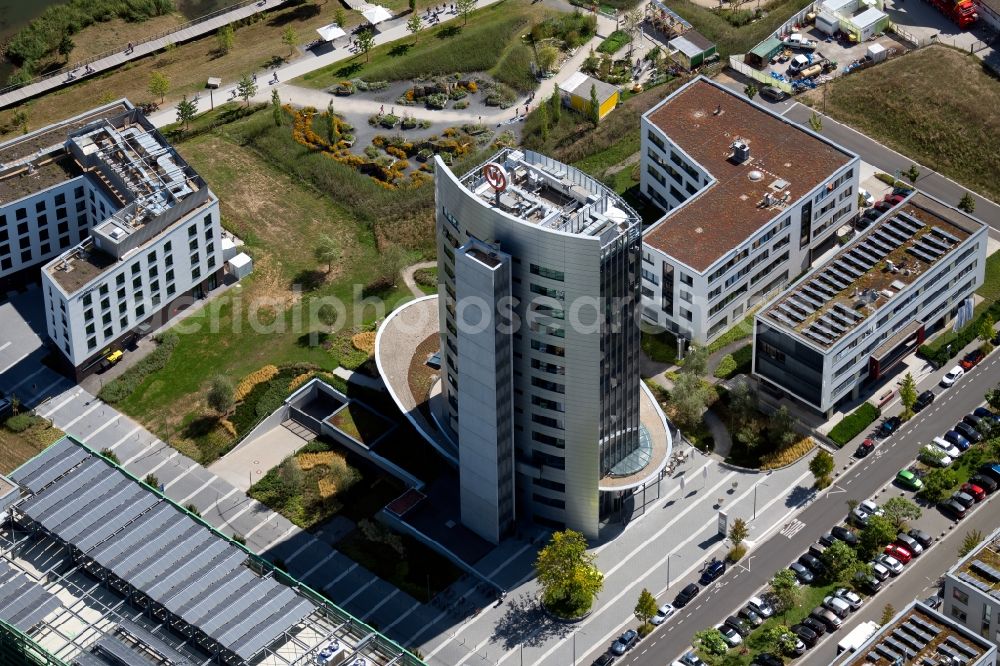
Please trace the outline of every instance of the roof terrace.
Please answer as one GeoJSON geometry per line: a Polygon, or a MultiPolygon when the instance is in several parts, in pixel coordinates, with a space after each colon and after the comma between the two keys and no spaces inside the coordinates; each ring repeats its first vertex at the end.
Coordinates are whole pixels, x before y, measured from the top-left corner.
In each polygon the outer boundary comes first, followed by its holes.
{"type": "Polygon", "coordinates": [[[897,666],[941,664],[962,664],[973,666],[994,649],[992,644],[962,626],[916,602],[898,616],[891,624],[883,626],[867,643],[853,653],[846,653],[833,663],[839,666],[897,666]]]}
{"type": "Polygon", "coordinates": [[[967,556],[949,572],[954,577],[995,598],[1000,600],[1000,530],[998,530],[981,546],[967,556]]]}
{"type": "Polygon", "coordinates": [[[918,192],[895,208],[768,307],[763,314],[770,322],[800,335],[815,344],[828,348],[840,340],[864,321],[892,301],[894,297],[931,268],[947,257],[976,230],[974,219],[960,220],[953,211],[918,192]]]}
{"type": "Polygon", "coordinates": [[[502,164],[508,174],[507,188],[497,193],[484,176],[482,165],[461,178],[462,184],[489,206],[496,208],[526,223],[566,233],[599,237],[603,246],[624,233],[639,233],[641,221],[637,213],[612,191],[599,182],[577,169],[531,151],[504,149],[489,161],[502,164]]]}

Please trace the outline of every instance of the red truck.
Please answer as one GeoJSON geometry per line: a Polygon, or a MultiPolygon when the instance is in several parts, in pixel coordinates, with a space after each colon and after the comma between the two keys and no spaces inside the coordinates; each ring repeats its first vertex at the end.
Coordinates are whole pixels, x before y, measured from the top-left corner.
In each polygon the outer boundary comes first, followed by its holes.
{"type": "Polygon", "coordinates": [[[972,0],[928,0],[929,3],[951,19],[962,29],[968,28],[979,18],[972,0]]]}

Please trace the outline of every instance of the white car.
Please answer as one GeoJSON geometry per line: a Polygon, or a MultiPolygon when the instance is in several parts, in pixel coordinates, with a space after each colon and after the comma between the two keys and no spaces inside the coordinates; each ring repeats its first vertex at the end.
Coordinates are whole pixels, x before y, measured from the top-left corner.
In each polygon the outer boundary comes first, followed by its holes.
{"type": "Polygon", "coordinates": [[[723,625],[718,628],[728,646],[731,647],[736,647],[742,643],[742,638],[738,632],[732,627],[727,625],[723,625]]]}
{"type": "Polygon", "coordinates": [[[953,459],[938,448],[939,447],[928,446],[924,446],[918,456],[918,460],[928,465],[940,467],[944,468],[949,466],[953,463],[953,459]],[[941,455],[934,455],[936,453],[941,455]]]}
{"type": "Polygon", "coordinates": [[[895,558],[889,555],[883,555],[879,558],[879,562],[887,568],[893,576],[898,576],[903,570],[903,566],[901,562],[895,558]]]}
{"type": "Polygon", "coordinates": [[[854,592],[845,588],[839,588],[834,592],[834,596],[843,600],[849,605],[852,611],[856,611],[862,606],[863,602],[862,598],[854,592]]]}
{"type": "Polygon", "coordinates": [[[873,575],[881,581],[885,581],[891,574],[890,570],[879,560],[876,560],[869,563],[871,566],[873,575]]]}
{"type": "Polygon", "coordinates": [[[944,375],[940,381],[940,385],[945,388],[949,388],[955,384],[957,380],[964,376],[965,370],[960,366],[956,365],[944,375]]]}
{"type": "Polygon", "coordinates": [[[861,188],[858,193],[863,200],[865,207],[870,207],[874,205],[874,198],[872,194],[865,189],[861,188]]]}
{"type": "Polygon", "coordinates": [[[942,451],[948,456],[954,459],[958,458],[962,453],[960,449],[946,440],[940,437],[936,437],[933,441],[934,446],[942,451]]]}
{"type": "Polygon", "coordinates": [[[747,606],[752,610],[765,619],[772,617],[774,613],[773,607],[767,602],[760,597],[754,596],[749,599],[747,606]]]}
{"type": "Polygon", "coordinates": [[[659,625],[663,623],[673,615],[676,609],[669,603],[661,606],[655,615],[650,619],[650,623],[654,625],[659,625]]]}
{"type": "Polygon", "coordinates": [[[852,515],[856,522],[862,526],[867,525],[869,518],[874,515],[882,515],[883,512],[881,508],[871,500],[866,500],[859,503],[857,507],[853,510],[852,515]]]}

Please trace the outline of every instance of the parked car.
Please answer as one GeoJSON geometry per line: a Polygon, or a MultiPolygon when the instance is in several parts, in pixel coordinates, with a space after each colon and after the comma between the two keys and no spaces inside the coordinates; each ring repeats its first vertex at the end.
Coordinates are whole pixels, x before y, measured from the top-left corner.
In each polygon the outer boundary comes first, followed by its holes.
{"type": "Polygon", "coordinates": [[[912,560],[913,556],[911,552],[903,546],[896,544],[889,544],[884,550],[885,554],[899,561],[903,565],[907,564],[912,560]]]}
{"type": "Polygon", "coordinates": [[[808,628],[819,636],[822,636],[826,634],[828,630],[826,624],[812,617],[808,617],[802,620],[801,624],[808,628]]]}
{"type": "Polygon", "coordinates": [[[997,490],[999,483],[990,477],[980,474],[976,474],[970,478],[969,482],[983,489],[987,495],[991,494],[997,490]]]}
{"type": "Polygon", "coordinates": [[[760,96],[772,102],[780,102],[788,98],[788,94],[782,90],[773,86],[764,86],[759,92],[760,96]]]}
{"type": "Polygon", "coordinates": [[[902,563],[894,557],[883,554],[878,558],[878,562],[889,571],[891,576],[895,577],[902,573],[903,567],[902,563]]]}
{"type": "Polygon", "coordinates": [[[856,534],[848,528],[837,525],[831,531],[831,533],[834,537],[852,547],[856,546],[858,542],[858,538],[856,534]]]}
{"type": "Polygon", "coordinates": [[[933,403],[936,395],[930,390],[926,390],[919,395],[915,401],[913,407],[914,412],[918,412],[933,403]]]}
{"type": "Polygon", "coordinates": [[[885,212],[873,207],[865,211],[858,222],[858,226],[863,229],[881,217],[885,212]]]}
{"type": "Polygon", "coordinates": [[[961,491],[957,491],[951,495],[951,500],[957,502],[967,509],[971,508],[975,503],[974,497],[961,491]]]}
{"type": "Polygon", "coordinates": [[[901,203],[906,199],[906,195],[900,193],[892,192],[884,195],[883,201],[887,202],[893,206],[897,205],[901,203]]]}
{"type": "Polygon", "coordinates": [[[727,625],[723,625],[718,628],[723,638],[729,647],[735,647],[743,643],[742,636],[733,628],[727,625]]]}
{"type": "Polygon", "coordinates": [[[726,565],[724,560],[714,559],[707,564],[699,580],[699,583],[704,586],[709,585],[722,575],[726,569],[726,565]]]}
{"type": "Polygon", "coordinates": [[[925,549],[929,547],[933,541],[933,537],[927,533],[917,529],[912,529],[908,531],[907,535],[916,541],[925,549]]]}
{"type": "Polygon", "coordinates": [[[870,438],[866,438],[858,447],[855,453],[855,457],[859,458],[863,458],[873,452],[876,446],[876,442],[870,438]]]}
{"type": "Polygon", "coordinates": [[[949,430],[943,435],[943,439],[956,447],[961,451],[966,451],[972,444],[960,433],[954,430],[949,430]]]}
{"type": "Polygon", "coordinates": [[[656,614],[650,619],[650,623],[654,625],[658,625],[662,624],[672,616],[676,610],[673,605],[668,603],[659,607],[656,614]]]}
{"type": "Polygon", "coordinates": [[[902,422],[900,416],[892,416],[885,419],[880,425],[877,431],[877,437],[884,438],[888,437],[898,430],[902,422]]]}
{"type": "Polygon", "coordinates": [[[930,466],[942,467],[947,467],[952,464],[953,459],[935,446],[925,446],[920,451],[918,455],[918,460],[930,466]]]}
{"type": "Polygon", "coordinates": [[[624,655],[627,650],[631,649],[638,640],[638,635],[636,631],[632,629],[628,629],[611,645],[611,652],[618,656],[624,655]]]}
{"type": "Polygon", "coordinates": [[[609,653],[606,653],[601,655],[593,662],[593,666],[609,666],[615,662],[616,660],[615,656],[609,653]]]}
{"type": "Polygon", "coordinates": [[[815,578],[814,574],[806,567],[798,562],[793,562],[788,567],[795,575],[798,581],[802,584],[809,584],[813,582],[815,578]]]}
{"type": "Polygon", "coordinates": [[[826,568],[818,557],[809,553],[806,553],[799,557],[798,562],[806,566],[814,573],[818,575],[823,573],[826,568]]]}
{"type": "Polygon", "coordinates": [[[932,445],[939,449],[951,458],[956,459],[963,453],[957,447],[941,437],[935,437],[932,442],[932,445]]]}
{"type": "Polygon", "coordinates": [[[770,603],[758,596],[753,596],[748,600],[747,607],[758,614],[765,619],[772,617],[774,613],[774,610],[770,603]]]}
{"type": "Polygon", "coordinates": [[[842,619],[848,617],[851,611],[850,605],[844,600],[830,594],[829,596],[825,597],[822,605],[842,619]]]}
{"type": "Polygon", "coordinates": [[[855,524],[862,526],[867,525],[868,519],[873,515],[881,515],[882,511],[875,503],[870,500],[864,500],[855,507],[851,514],[852,519],[855,524]]]}
{"type": "Polygon", "coordinates": [[[971,482],[967,482],[960,487],[961,492],[971,496],[977,503],[984,500],[986,496],[985,490],[981,487],[971,482]]]}
{"type": "Polygon", "coordinates": [[[901,486],[909,490],[918,491],[923,487],[923,482],[916,474],[908,469],[901,469],[896,476],[896,482],[901,486]]]}
{"type": "Polygon", "coordinates": [[[965,370],[960,366],[955,366],[944,375],[940,381],[940,385],[945,388],[949,388],[955,384],[965,373],[965,370]]]}
{"type": "Polygon", "coordinates": [[[808,554],[816,558],[822,558],[822,553],[826,550],[826,546],[820,543],[816,543],[810,545],[808,549],[808,554]]]}
{"type": "Polygon", "coordinates": [[[977,443],[983,441],[983,436],[974,428],[964,421],[956,424],[954,429],[973,443],[977,443]]]}
{"type": "Polygon", "coordinates": [[[674,606],[679,608],[684,606],[696,597],[700,591],[698,585],[691,583],[684,587],[677,595],[674,602],[674,606]]]}
{"type": "Polygon", "coordinates": [[[937,595],[933,595],[922,601],[923,604],[933,609],[937,610],[941,605],[943,600],[941,596],[937,595]]]}
{"type": "Polygon", "coordinates": [[[974,415],[995,425],[1000,425],[1000,417],[987,408],[981,406],[976,408],[972,413],[974,415]]]}
{"type": "Polygon", "coordinates": [[[874,198],[872,194],[864,188],[860,188],[858,191],[859,195],[864,202],[864,207],[871,207],[874,203],[874,198]]]}
{"type": "Polygon", "coordinates": [[[880,200],[874,204],[874,209],[880,211],[884,213],[890,211],[894,206],[894,205],[884,200],[880,200]]]}
{"type": "Polygon", "coordinates": [[[700,659],[694,651],[689,651],[682,656],[679,661],[687,666],[705,666],[705,662],[700,659]]]}
{"type": "Polygon", "coordinates": [[[913,557],[917,557],[923,553],[924,547],[913,537],[907,534],[900,532],[896,538],[896,543],[905,548],[910,552],[913,557]]]}
{"type": "Polygon", "coordinates": [[[815,646],[819,639],[819,635],[812,629],[804,624],[795,624],[790,627],[790,629],[807,647],[811,648],[815,646]]]}
{"type": "MultiPolygon", "coordinates": [[[[855,582],[872,594],[875,594],[882,589],[882,579],[881,579],[873,574],[867,574],[863,572],[857,572],[855,576],[855,582]]],[[[886,576],[888,576],[888,572],[886,572],[886,576]]]]}
{"type": "Polygon", "coordinates": [[[749,623],[753,627],[758,627],[764,622],[764,618],[748,606],[747,606],[740,609],[737,614],[741,619],[749,623]]]}
{"type": "Polygon", "coordinates": [[[953,499],[949,499],[940,503],[939,508],[944,514],[956,520],[960,520],[966,516],[967,508],[953,499]]]}
{"type": "Polygon", "coordinates": [[[960,365],[964,370],[969,371],[981,362],[985,357],[984,353],[979,349],[974,349],[967,354],[960,362],[960,365]]]}
{"type": "Polygon", "coordinates": [[[838,540],[831,533],[825,533],[818,538],[818,543],[826,547],[832,546],[831,545],[838,540]]]}
{"type": "Polygon", "coordinates": [[[724,624],[734,629],[744,638],[750,634],[753,628],[749,623],[736,616],[731,615],[726,619],[724,624]]]}
{"type": "Polygon", "coordinates": [[[835,596],[845,601],[850,607],[852,611],[858,610],[863,604],[862,598],[856,593],[846,588],[837,588],[834,593],[835,596]]]}
{"type": "Polygon", "coordinates": [[[980,466],[978,473],[993,479],[996,483],[1000,484],[1000,463],[994,462],[991,461],[980,466]]]}
{"type": "Polygon", "coordinates": [[[810,617],[814,618],[825,625],[829,631],[834,631],[842,625],[842,620],[836,614],[822,606],[818,606],[810,613],[810,617]]]}
{"type": "Polygon", "coordinates": [[[751,663],[760,666],[784,666],[784,659],[770,653],[760,653],[756,655],[751,663]]]}

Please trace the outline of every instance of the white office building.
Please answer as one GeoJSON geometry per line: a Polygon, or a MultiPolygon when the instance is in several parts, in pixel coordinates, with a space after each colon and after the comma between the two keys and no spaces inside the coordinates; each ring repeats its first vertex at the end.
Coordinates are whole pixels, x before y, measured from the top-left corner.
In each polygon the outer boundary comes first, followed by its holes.
{"type": "MultiPolygon", "coordinates": [[[[190,168],[141,113],[126,102],[121,102],[47,128],[7,145],[20,148],[19,141],[28,141],[35,151],[25,157],[25,170],[46,171],[46,178],[57,181],[6,207],[14,210],[15,221],[25,210],[31,213],[39,244],[44,231],[75,212],[77,232],[69,234],[74,245],[68,249],[60,242],[61,253],[41,268],[48,336],[66,359],[66,365],[79,377],[91,371],[106,353],[173,316],[176,312],[218,285],[223,267],[218,201],[201,177],[190,168]]],[[[49,257],[40,245],[38,257],[49,257]]]]}
{"type": "Polygon", "coordinates": [[[858,399],[861,391],[884,378],[929,335],[951,320],[983,282],[987,251],[988,227],[974,217],[921,193],[914,193],[760,311],[755,317],[753,367],[755,376],[772,387],[827,415],[841,402],[858,399]]]}
{"type": "Polygon", "coordinates": [[[1000,645],[1000,529],[997,529],[978,547],[957,562],[945,575],[943,593],[943,614],[992,642],[1000,645]]]}
{"type": "Polygon", "coordinates": [[[463,524],[493,543],[510,531],[517,516],[528,516],[550,527],[575,529],[596,538],[602,519],[635,488],[658,480],[671,442],[665,419],[640,381],[638,328],[640,228],[639,216],[607,188],[578,170],[533,152],[504,150],[481,168],[457,177],[438,159],[436,173],[441,379],[444,409],[434,416],[449,439],[457,441],[463,524]]]}
{"type": "Polygon", "coordinates": [[[643,233],[642,314],[644,321],[700,344],[708,343],[742,320],[747,312],[806,270],[815,259],[836,243],[836,230],[856,215],[860,159],[854,154],[751,101],[741,94],[700,76],[673,93],[643,115],[641,123],[641,192],[666,213],[643,233]]]}

